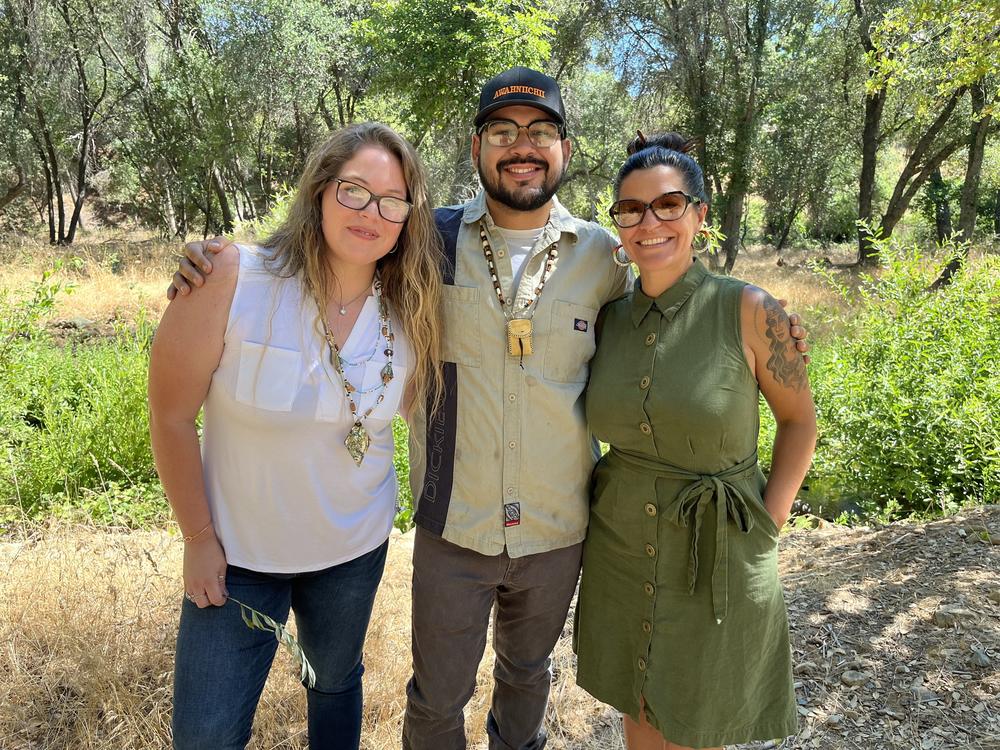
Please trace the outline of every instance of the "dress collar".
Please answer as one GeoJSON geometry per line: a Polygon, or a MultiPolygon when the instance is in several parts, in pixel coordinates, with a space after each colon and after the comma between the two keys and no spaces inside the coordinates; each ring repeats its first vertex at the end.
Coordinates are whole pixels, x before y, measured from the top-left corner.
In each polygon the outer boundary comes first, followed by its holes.
{"type": "Polygon", "coordinates": [[[692,265],[680,279],[656,298],[649,297],[641,290],[641,279],[637,279],[634,288],[632,300],[631,317],[634,327],[638,327],[649,312],[654,309],[662,315],[668,322],[672,319],[700,285],[709,273],[700,260],[694,257],[692,265]]]}

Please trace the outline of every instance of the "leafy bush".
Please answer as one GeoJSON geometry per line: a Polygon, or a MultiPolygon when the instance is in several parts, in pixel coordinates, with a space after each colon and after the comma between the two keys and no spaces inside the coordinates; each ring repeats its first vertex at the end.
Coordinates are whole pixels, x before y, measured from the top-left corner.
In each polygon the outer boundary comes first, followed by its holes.
{"type": "Polygon", "coordinates": [[[853,310],[849,331],[818,349],[810,373],[819,416],[820,440],[810,482],[825,495],[854,500],[864,511],[887,518],[900,515],[946,512],[967,503],[1000,501],[1000,261],[990,256],[966,265],[951,285],[933,292],[927,288],[947,258],[924,256],[916,249],[881,240],[878,247],[887,267],[878,278],[867,278],[856,293],[841,290],[853,310]]]}
{"type": "Polygon", "coordinates": [[[152,327],[140,320],[134,331],[121,328],[114,337],[93,343],[59,346],[42,336],[12,342],[0,367],[0,450],[4,456],[0,466],[0,498],[6,503],[17,503],[29,514],[82,498],[85,492],[101,492],[113,486],[133,486],[156,482],[149,445],[146,393],[146,372],[152,327]]]}

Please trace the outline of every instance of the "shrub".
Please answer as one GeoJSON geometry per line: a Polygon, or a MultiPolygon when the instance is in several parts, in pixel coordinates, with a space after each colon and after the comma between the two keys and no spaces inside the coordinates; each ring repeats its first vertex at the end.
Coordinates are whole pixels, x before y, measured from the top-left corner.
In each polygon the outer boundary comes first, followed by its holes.
{"type": "Polygon", "coordinates": [[[811,482],[826,495],[852,499],[866,512],[889,518],[901,515],[946,512],[967,503],[997,502],[1000,497],[1000,262],[991,256],[966,264],[950,286],[936,291],[927,290],[946,258],[923,256],[917,249],[879,240],[879,250],[887,266],[878,278],[867,278],[856,293],[841,290],[853,310],[848,331],[818,349],[810,373],[820,424],[820,437],[811,482]]]}

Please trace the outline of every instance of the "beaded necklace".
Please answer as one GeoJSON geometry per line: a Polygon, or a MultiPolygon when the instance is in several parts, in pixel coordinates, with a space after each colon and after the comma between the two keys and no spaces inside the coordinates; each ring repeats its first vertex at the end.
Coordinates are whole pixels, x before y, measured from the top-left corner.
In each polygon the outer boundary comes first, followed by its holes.
{"type": "Polygon", "coordinates": [[[329,355],[331,363],[340,377],[354,422],[345,440],[345,446],[356,465],[360,466],[371,443],[371,437],[363,426],[363,422],[384,399],[386,386],[393,380],[392,360],[394,336],[390,317],[382,295],[382,287],[380,279],[376,276],[372,287],[378,306],[380,326],[380,331],[386,345],[384,353],[388,360],[381,372],[381,383],[368,391],[360,390],[349,382],[344,371],[344,360],[330,328],[325,312],[325,306],[316,300],[325,339],[329,347],[329,355]],[[352,394],[356,393],[363,394],[371,393],[380,391],[374,403],[360,415],[352,394]]]}
{"type": "MultiPolygon", "coordinates": [[[[533,308],[530,315],[522,318],[516,317],[514,312],[509,309],[513,301],[507,300],[500,285],[492,251],[483,224],[480,222],[480,236],[484,253],[495,292],[507,324],[508,353],[512,356],[518,356],[523,370],[523,357],[532,354],[532,324],[533,308]]],[[[556,265],[558,254],[558,242],[553,242],[548,249],[543,272],[535,289],[533,298],[525,302],[521,310],[522,314],[534,305],[536,305],[547,280],[556,265]]]]}

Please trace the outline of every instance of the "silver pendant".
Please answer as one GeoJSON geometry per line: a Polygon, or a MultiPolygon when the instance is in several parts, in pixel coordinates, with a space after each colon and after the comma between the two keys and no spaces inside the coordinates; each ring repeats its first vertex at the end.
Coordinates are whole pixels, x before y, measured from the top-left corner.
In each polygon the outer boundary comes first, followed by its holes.
{"type": "Polygon", "coordinates": [[[347,311],[345,307],[341,306],[339,309],[339,314],[342,316],[346,316],[347,311]]]}
{"type": "Polygon", "coordinates": [[[358,467],[361,465],[366,452],[370,446],[371,438],[360,422],[356,422],[349,432],[345,441],[345,445],[350,455],[358,467]]]}

